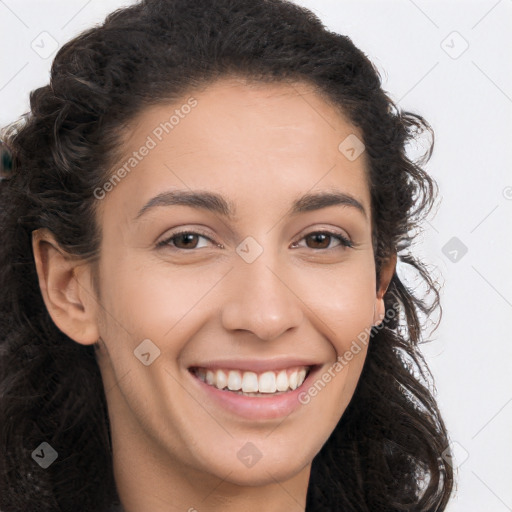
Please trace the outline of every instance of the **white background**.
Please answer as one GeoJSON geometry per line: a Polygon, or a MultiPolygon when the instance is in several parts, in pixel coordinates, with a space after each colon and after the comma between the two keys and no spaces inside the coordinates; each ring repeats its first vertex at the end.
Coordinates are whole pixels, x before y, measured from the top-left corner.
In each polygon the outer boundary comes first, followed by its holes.
{"type": "MultiPolygon", "coordinates": [[[[432,125],[436,136],[435,152],[427,168],[439,184],[441,200],[437,213],[426,226],[418,251],[442,282],[443,320],[423,350],[435,377],[440,407],[455,446],[458,488],[447,510],[451,512],[512,511],[512,344],[509,332],[512,316],[512,282],[510,268],[512,257],[512,156],[512,71],[511,42],[512,0],[469,1],[385,0],[346,1],[336,0],[298,0],[300,4],[313,10],[330,29],[349,36],[375,63],[382,75],[384,87],[401,108],[421,113],[432,125]],[[455,236],[457,245],[446,245],[455,236]],[[462,255],[462,243],[468,250],[462,255]]],[[[0,0],[0,125],[5,125],[27,110],[29,91],[47,82],[53,55],[43,56],[81,31],[101,21],[107,13],[130,2],[115,0],[0,0]]]]}

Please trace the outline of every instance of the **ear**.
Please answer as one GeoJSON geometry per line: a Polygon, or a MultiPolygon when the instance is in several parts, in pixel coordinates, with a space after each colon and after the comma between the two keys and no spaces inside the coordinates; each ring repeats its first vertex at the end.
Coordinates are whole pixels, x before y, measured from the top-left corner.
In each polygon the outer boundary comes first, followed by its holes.
{"type": "Polygon", "coordinates": [[[381,269],[374,312],[374,319],[373,321],[375,326],[381,323],[385,316],[385,309],[384,296],[389,286],[391,280],[396,270],[397,255],[395,251],[386,261],[383,265],[381,269]]]}
{"type": "Polygon", "coordinates": [[[42,228],[32,232],[32,245],[40,289],[47,309],[56,326],[69,337],[80,344],[87,345],[95,344],[99,337],[97,318],[98,304],[92,284],[90,264],[86,263],[75,255],[72,255],[61,249],[54,236],[48,229],[42,228]]]}

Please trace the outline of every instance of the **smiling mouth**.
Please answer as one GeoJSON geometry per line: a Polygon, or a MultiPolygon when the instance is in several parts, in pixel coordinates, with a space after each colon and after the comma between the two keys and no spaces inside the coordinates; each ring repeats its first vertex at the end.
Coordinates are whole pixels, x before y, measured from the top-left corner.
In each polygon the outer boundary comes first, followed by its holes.
{"type": "Polygon", "coordinates": [[[274,371],[257,372],[228,369],[211,369],[199,367],[192,367],[188,370],[197,378],[208,385],[224,391],[231,392],[245,396],[264,397],[274,396],[286,393],[294,390],[301,386],[311,370],[312,366],[300,366],[274,371]]]}

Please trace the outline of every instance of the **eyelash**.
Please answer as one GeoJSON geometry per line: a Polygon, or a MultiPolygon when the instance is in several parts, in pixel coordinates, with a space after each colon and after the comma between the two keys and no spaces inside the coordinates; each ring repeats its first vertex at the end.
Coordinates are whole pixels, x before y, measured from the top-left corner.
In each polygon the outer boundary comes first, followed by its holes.
{"type": "MultiPolygon", "coordinates": [[[[156,246],[158,248],[171,247],[172,250],[179,251],[185,251],[199,250],[195,248],[189,249],[173,248],[170,243],[172,241],[183,235],[197,235],[205,238],[215,244],[211,238],[204,233],[198,231],[184,230],[172,234],[171,236],[157,243],[156,246]]],[[[341,245],[337,247],[354,248],[354,243],[340,233],[327,230],[321,230],[319,231],[312,231],[301,238],[300,241],[313,235],[327,235],[339,241],[341,245]]],[[[311,249],[313,250],[320,251],[333,250],[334,248],[329,249],[311,249]]]]}

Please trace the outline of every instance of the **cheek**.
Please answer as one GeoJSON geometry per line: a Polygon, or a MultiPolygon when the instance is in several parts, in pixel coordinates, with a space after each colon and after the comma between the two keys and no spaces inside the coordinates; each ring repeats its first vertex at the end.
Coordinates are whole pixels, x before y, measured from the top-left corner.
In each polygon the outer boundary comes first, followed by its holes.
{"type": "Polygon", "coordinates": [[[106,313],[105,317],[110,337],[114,339],[120,336],[125,338],[129,335],[134,347],[144,339],[149,338],[159,343],[161,349],[180,351],[181,340],[186,340],[186,334],[193,334],[187,326],[198,326],[214,308],[218,306],[218,295],[214,300],[211,292],[227,270],[214,265],[200,270],[192,265],[173,268],[167,263],[161,261],[142,264],[135,259],[131,260],[125,257],[114,266],[115,270],[110,272],[104,271],[102,280],[103,304],[106,313]]]}
{"type": "Polygon", "coordinates": [[[372,326],[375,300],[375,280],[370,270],[373,266],[356,268],[355,265],[350,272],[339,272],[322,291],[318,289],[308,297],[308,303],[316,318],[315,327],[329,343],[332,348],[332,358],[330,364],[326,365],[300,397],[302,404],[309,405],[317,411],[317,418],[322,418],[326,436],[332,431],[352,398],[361,374],[365,360],[372,326]]]}
{"type": "Polygon", "coordinates": [[[373,261],[369,260],[339,268],[337,271],[316,280],[316,286],[305,286],[311,280],[302,278],[304,287],[301,293],[306,299],[307,306],[313,311],[320,321],[316,323],[317,327],[331,343],[338,354],[345,351],[350,345],[361,333],[365,333],[373,324],[376,295],[375,287],[376,285],[373,261]]]}

